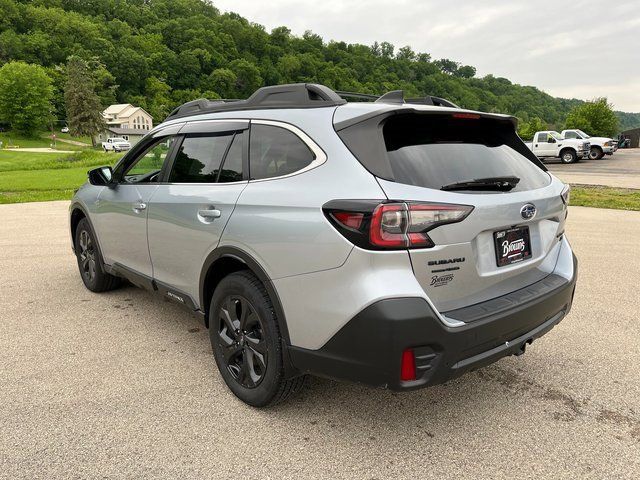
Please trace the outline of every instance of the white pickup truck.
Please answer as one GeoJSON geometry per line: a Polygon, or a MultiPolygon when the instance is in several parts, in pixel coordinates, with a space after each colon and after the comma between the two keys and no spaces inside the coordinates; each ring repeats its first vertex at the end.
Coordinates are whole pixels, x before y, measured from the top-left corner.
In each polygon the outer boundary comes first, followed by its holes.
{"type": "Polygon", "coordinates": [[[572,129],[568,130],[564,130],[560,133],[563,139],[582,139],[590,142],[591,148],[589,158],[593,160],[601,159],[605,154],[612,155],[617,149],[617,142],[611,138],[603,137],[592,137],[578,129],[572,129]]]}
{"type": "Polygon", "coordinates": [[[131,144],[123,138],[117,137],[112,138],[108,138],[105,142],[102,142],[102,147],[105,152],[112,151],[119,152],[131,149],[131,144]]]}
{"type": "Polygon", "coordinates": [[[555,131],[538,131],[533,138],[533,142],[525,142],[528,148],[540,159],[559,158],[562,163],[573,163],[589,156],[590,148],[590,142],[585,140],[571,139],[563,139],[559,133],[555,131]]]}

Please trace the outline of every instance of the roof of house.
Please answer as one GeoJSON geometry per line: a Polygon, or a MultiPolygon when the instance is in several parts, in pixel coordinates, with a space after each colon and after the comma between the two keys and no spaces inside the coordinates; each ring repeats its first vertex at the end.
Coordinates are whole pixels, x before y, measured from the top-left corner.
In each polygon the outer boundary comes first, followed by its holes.
{"type": "Polygon", "coordinates": [[[141,107],[137,107],[131,104],[114,104],[106,108],[102,113],[103,117],[117,116],[119,120],[123,118],[128,118],[138,111],[142,111],[151,117],[152,116],[141,107]]]}
{"type": "Polygon", "coordinates": [[[150,132],[148,130],[144,129],[122,128],[112,127],[108,127],[105,129],[117,135],[129,135],[127,136],[134,135],[143,136],[150,132]]]}

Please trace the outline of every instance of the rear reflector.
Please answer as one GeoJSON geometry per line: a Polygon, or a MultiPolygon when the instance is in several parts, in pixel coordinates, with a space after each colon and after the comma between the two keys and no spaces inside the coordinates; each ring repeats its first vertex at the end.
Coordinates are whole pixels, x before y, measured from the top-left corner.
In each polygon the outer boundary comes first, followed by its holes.
{"type": "Polygon", "coordinates": [[[412,349],[405,349],[402,354],[401,364],[400,381],[411,381],[416,380],[416,373],[415,358],[414,353],[412,349]]]}
{"type": "Polygon", "coordinates": [[[346,227],[357,230],[361,227],[364,217],[364,213],[344,212],[333,212],[332,214],[335,219],[339,222],[346,227]]]}

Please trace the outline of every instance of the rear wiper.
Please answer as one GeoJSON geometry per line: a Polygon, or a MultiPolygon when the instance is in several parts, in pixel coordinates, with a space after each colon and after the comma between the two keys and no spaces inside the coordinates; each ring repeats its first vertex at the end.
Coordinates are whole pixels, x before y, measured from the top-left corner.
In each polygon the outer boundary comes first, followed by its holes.
{"type": "Polygon", "coordinates": [[[453,183],[442,186],[441,190],[449,191],[460,190],[487,190],[510,191],[517,185],[521,178],[514,176],[505,176],[503,177],[492,177],[476,179],[453,183]]]}

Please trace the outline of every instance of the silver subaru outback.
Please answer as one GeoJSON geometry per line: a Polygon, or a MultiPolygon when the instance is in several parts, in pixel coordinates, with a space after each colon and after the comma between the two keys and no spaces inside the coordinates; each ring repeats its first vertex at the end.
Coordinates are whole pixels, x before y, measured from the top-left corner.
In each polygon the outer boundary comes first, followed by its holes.
{"type": "Polygon", "coordinates": [[[71,236],[82,280],[95,293],[117,288],[125,280],[181,305],[202,318],[208,329],[218,370],[231,391],[244,402],[258,407],[276,404],[300,389],[307,373],[397,390],[410,390],[440,383],[509,355],[522,355],[527,345],[553,328],[570,311],[578,267],[565,233],[569,188],[552,175],[517,136],[514,117],[463,110],[437,96],[406,100],[398,90],[377,98],[336,92],[315,83],[264,87],[242,102],[197,100],[181,106],[126,154],[113,169],[105,167],[89,171],[89,182],[80,188],[70,204],[71,236]]]}

